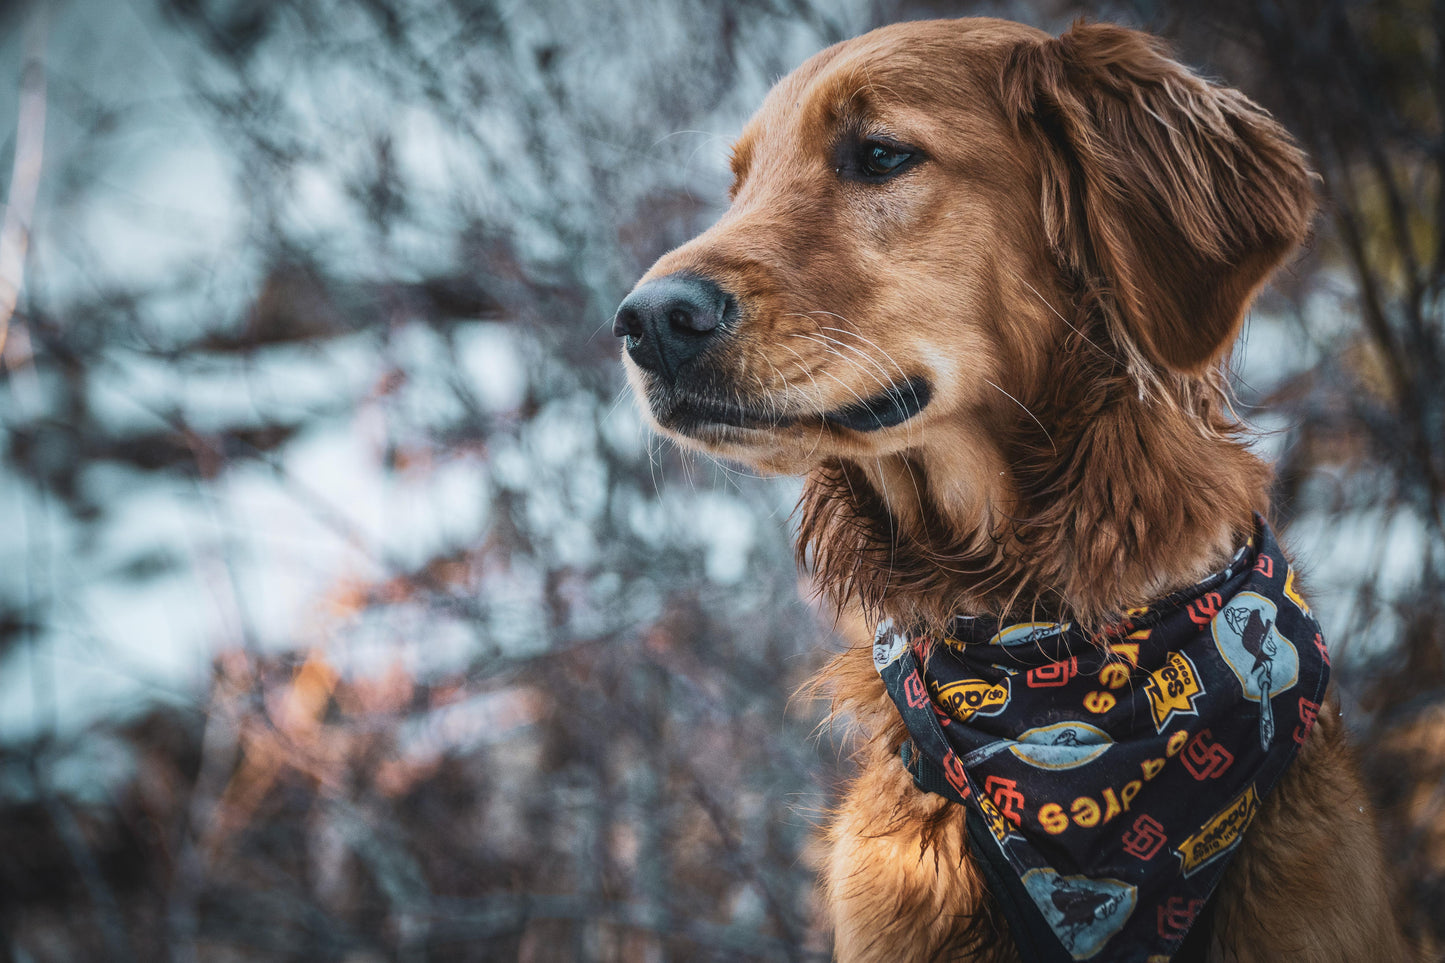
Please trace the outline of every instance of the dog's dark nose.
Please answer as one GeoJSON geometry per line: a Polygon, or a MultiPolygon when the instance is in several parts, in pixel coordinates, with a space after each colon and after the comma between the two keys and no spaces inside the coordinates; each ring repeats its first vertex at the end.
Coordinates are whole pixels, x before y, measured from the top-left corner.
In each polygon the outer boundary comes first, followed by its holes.
{"type": "Polygon", "coordinates": [[[673,381],[678,368],[702,352],[719,329],[735,301],[713,281],[687,273],[675,273],[643,284],[626,297],[617,310],[612,329],[615,336],[626,338],[627,353],[639,366],[673,381]]]}

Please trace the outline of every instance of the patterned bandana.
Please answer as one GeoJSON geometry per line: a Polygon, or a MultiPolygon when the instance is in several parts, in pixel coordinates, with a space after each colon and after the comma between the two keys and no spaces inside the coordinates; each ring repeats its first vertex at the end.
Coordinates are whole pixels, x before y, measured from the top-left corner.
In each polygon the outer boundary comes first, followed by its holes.
{"type": "Polygon", "coordinates": [[[890,619],[878,627],[873,659],[912,737],[901,753],[920,788],[966,804],[973,845],[1026,960],[1169,961],[1203,908],[1264,797],[1292,761],[1314,723],[1329,675],[1329,657],[1317,625],[1269,526],[1257,516],[1258,531],[1225,568],[1191,589],[1133,611],[1100,636],[1090,638],[1069,623],[1007,623],[961,616],[942,640],[896,632],[890,619]]]}

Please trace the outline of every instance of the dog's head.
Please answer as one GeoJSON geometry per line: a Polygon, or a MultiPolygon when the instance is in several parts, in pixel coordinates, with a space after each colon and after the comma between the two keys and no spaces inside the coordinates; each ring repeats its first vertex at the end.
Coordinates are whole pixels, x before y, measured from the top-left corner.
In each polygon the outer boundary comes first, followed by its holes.
{"type": "Polygon", "coordinates": [[[628,376],[658,429],[683,443],[769,470],[800,473],[830,458],[871,458],[918,447],[926,437],[966,445],[984,458],[996,422],[1032,418],[1026,409],[1086,299],[1105,326],[1092,333],[1141,380],[1208,370],[1232,342],[1252,293],[1306,231],[1312,205],[1303,159],[1284,132],[1240,93],[1204,82],[1164,55],[1147,35],[1108,25],[1079,25],[1059,39],[1001,20],[906,22],[821,51],[776,86],[734,146],[732,205],[715,227],[660,259],[618,309],[613,330],[625,339],[628,376]]]}
{"type": "Polygon", "coordinates": [[[628,376],[656,428],[683,444],[770,471],[809,474],[801,505],[800,548],[810,549],[819,583],[833,597],[926,618],[1052,596],[1055,608],[1100,616],[1196,578],[1231,548],[1266,499],[1264,467],[1231,438],[1235,427],[1220,402],[1222,364],[1253,294],[1308,230],[1314,200],[1305,161],[1285,131],[1239,92],[1207,83],[1164,55],[1156,40],[1120,26],[1080,25],[1058,38],[996,19],[896,24],[821,52],[776,86],[734,146],[732,206],[714,227],[659,260],[617,310],[613,331],[625,339],[628,376]]]}

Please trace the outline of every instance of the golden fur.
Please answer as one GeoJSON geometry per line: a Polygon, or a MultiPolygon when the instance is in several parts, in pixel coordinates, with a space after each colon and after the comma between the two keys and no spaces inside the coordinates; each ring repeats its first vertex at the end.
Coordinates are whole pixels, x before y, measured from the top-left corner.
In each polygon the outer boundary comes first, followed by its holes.
{"type": "MultiPolygon", "coordinates": [[[[805,474],[798,551],[837,608],[936,626],[958,612],[1045,616],[1102,625],[1124,609],[1190,584],[1220,565],[1267,506],[1268,470],[1245,447],[1228,410],[1221,368],[1257,288],[1306,235],[1315,208],[1309,171],[1289,135],[1241,93],[1204,82],[1166,56],[1156,40],[1120,26],[1078,25],[1058,39],[1018,24],[983,19],[897,24],[822,51],[777,85],[734,147],[732,206],[712,229],[661,259],[640,283],[684,272],[720,285],[737,307],[697,360],[669,381],[629,361],[628,376],[659,428],[682,443],[768,471],[805,474]],[[927,385],[928,400],[911,418],[869,432],[840,426],[835,413],[908,383],[927,385]],[[879,143],[908,156],[899,173],[879,176],[859,158],[879,143]],[[726,403],[747,417],[679,421],[669,413],[700,403],[726,403]]],[[[1017,959],[968,853],[961,808],[916,790],[897,756],[905,734],[863,644],[835,659],[818,683],[857,732],[857,773],[827,831],[821,881],[840,960],[1017,959]]],[[[1337,710],[1329,703],[1297,762],[1271,796],[1220,886],[1212,960],[1407,960],[1365,797],[1347,754],[1337,710]]]]}

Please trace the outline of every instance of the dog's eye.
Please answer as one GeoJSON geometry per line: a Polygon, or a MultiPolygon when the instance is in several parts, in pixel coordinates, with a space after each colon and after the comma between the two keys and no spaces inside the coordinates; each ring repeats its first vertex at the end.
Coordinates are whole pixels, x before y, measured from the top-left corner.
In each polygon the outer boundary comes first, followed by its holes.
{"type": "Polygon", "coordinates": [[[868,183],[877,183],[885,181],[913,166],[922,158],[921,153],[903,145],[880,139],[862,139],[851,143],[845,142],[838,146],[836,156],[836,173],[843,178],[868,183]]]}
{"type": "Polygon", "coordinates": [[[869,141],[862,145],[861,171],[869,177],[882,178],[896,171],[913,156],[911,152],[900,150],[883,143],[869,141]]]}

